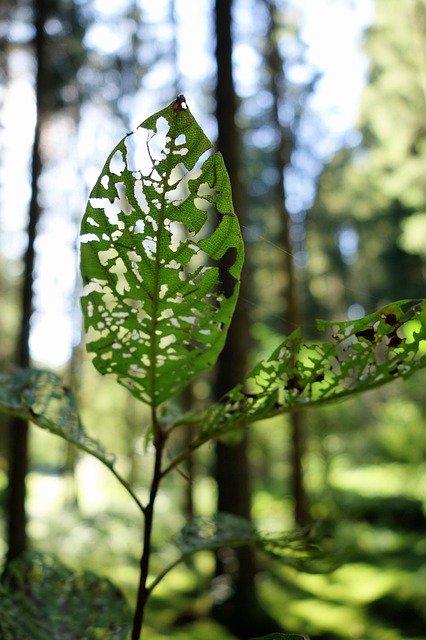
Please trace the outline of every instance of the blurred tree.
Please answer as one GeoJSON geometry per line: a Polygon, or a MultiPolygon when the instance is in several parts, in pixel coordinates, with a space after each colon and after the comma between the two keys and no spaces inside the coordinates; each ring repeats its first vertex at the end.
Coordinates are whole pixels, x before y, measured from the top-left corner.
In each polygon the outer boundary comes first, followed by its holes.
{"type": "MultiPolygon", "coordinates": [[[[294,134],[290,126],[283,126],[280,117],[280,110],[286,99],[286,89],[288,84],[285,73],[285,67],[279,47],[279,22],[277,6],[274,0],[266,0],[268,15],[268,25],[266,62],[270,79],[270,91],[272,98],[272,124],[276,137],[276,142],[274,146],[275,153],[276,181],[274,187],[275,205],[279,214],[282,226],[280,241],[286,277],[285,305],[286,313],[286,323],[292,327],[299,327],[302,323],[302,313],[300,299],[299,284],[293,258],[294,249],[291,237],[292,220],[286,205],[285,171],[291,164],[291,160],[294,147],[294,134]]],[[[305,448],[305,438],[302,412],[293,410],[290,414],[291,431],[292,463],[292,490],[294,505],[294,519],[297,526],[304,526],[309,520],[309,513],[307,493],[305,488],[303,474],[303,459],[305,448]]]]}
{"type": "Polygon", "coordinates": [[[426,275],[422,258],[426,237],[425,213],[426,207],[426,193],[424,177],[426,173],[426,144],[425,57],[422,53],[425,40],[426,4],[423,0],[409,0],[401,16],[396,1],[378,0],[373,27],[367,32],[365,47],[370,59],[369,81],[363,95],[360,117],[361,143],[355,147],[339,150],[320,178],[317,199],[310,218],[310,256],[311,290],[316,311],[324,315],[344,315],[351,306],[353,313],[362,313],[362,307],[370,308],[372,301],[379,305],[386,300],[420,296],[426,275]]]}
{"type": "MultiPolygon", "coordinates": [[[[34,35],[32,44],[35,66],[34,88],[36,111],[34,134],[30,165],[31,182],[30,186],[31,192],[29,204],[27,230],[27,245],[23,259],[24,265],[21,294],[20,318],[15,362],[20,367],[27,367],[30,363],[29,341],[34,304],[33,292],[35,256],[35,244],[37,229],[41,214],[40,179],[43,170],[42,143],[42,129],[49,115],[68,104],[77,97],[72,88],[75,77],[75,66],[81,62],[82,56],[81,40],[83,32],[74,3],[62,2],[62,0],[39,0],[30,5],[23,2],[18,4],[15,8],[18,18],[25,19],[28,9],[32,9],[34,35]]],[[[23,553],[27,546],[25,499],[26,492],[25,485],[28,466],[28,425],[18,420],[13,420],[10,426],[8,466],[7,527],[8,549],[7,562],[23,553]]],[[[23,47],[28,47],[28,43],[24,43],[23,47]]]]}
{"type": "MultiPolygon", "coordinates": [[[[236,101],[232,62],[232,0],[215,0],[216,60],[217,64],[216,99],[216,114],[218,126],[218,147],[223,155],[231,180],[235,210],[240,219],[240,224],[244,226],[246,205],[241,169],[241,142],[235,119],[236,113],[236,101]]],[[[240,638],[246,638],[277,629],[261,610],[257,597],[255,585],[256,566],[254,553],[251,548],[246,547],[233,551],[224,548],[218,553],[217,560],[218,591],[223,601],[216,604],[213,616],[240,638]]],[[[236,514],[250,520],[251,497],[248,458],[248,435],[244,429],[239,443],[232,445],[220,442],[216,446],[216,467],[215,474],[218,492],[218,511],[236,514]]],[[[247,370],[247,357],[249,346],[249,329],[246,302],[247,274],[242,277],[241,293],[229,331],[225,347],[219,357],[213,393],[218,400],[230,389],[243,380],[247,370]]],[[[221,277],[225,290],[231,292],[235,284],[227,271],[235,256],[226,254],[222,260],[221,277]]]]}
{"type": "MultiPolygon", "coordinates": [[[[39,193],[38,187],[42,169],[40,138],[42,116],[45,112],[48,93],[46,82],[47,57],[45,24],[48,16],[48,6],[45,0],[34,3],[34,50],[36,66],[35,90],[36,108],[36,119],[31,164],[31,194],[29,207],[27,233],[28,239],[24,259],[24,271],[21,296],[21,315],[16,358],[16,364],[24,369],[30,365],[29,341],[31,317],[33,312],[33,290],[36,230],[40,216],[39,193]]],[[[8,465],[7,528],[8,553],[7,560],[9,562],[24,553],[27,548],[26,517],[25,503],[26,491],[25,483],[28,466],[28,424],[19,419],[13,419],[10,426],[10,447],[8,465]]]]}
{"type": "MultiPolygon", "coordinates": [[[[218,147],[223,155],[232,185],[234,206],[241,224],[245,209],[244,194],[241,179],[241,155],[239,133],[235,123],[236,103],[232,64],[232,0],[215,0],[216,61],[217,65],[216,96],[216,115],[218,127],[218,147]]],[[[216,469],[215,473],[218,492],[218,511],[238,514],[250,520],[250,496],[247,451],[247,436],[245,432],[241,442],[234,446],[219,442],[216,447],[216,469]]],[[[228,334],[226,345],[219,357],[214,388],[214,394],[217,400],[243,378],[246,372],[247,352],[249,344],[247,321],[242,297],[240,297],[228,334]]],[[[255,570],[253,553],[245,547],[238,552],[238,565],[232,586],[228,584],[228,588],[232,594],[224,603],[219,603],[214,610],[214,615],[228,627],[236,630],[244,619],[243,612],[250,610],[256,599],[254,583],[255,570]]],[[[227,255],[222,259],[221,278],[226,292],[231,292],[235,284],[229,276],[229,267],[234,257],[227,255]]],[[[227,574],[228,581],[231,577],[224,561],[223,553],[217,557],[217,575],[223,578],[223,574],[227,574]]],[[[243,276],[242,283],[246,282],[243,276]]]]}

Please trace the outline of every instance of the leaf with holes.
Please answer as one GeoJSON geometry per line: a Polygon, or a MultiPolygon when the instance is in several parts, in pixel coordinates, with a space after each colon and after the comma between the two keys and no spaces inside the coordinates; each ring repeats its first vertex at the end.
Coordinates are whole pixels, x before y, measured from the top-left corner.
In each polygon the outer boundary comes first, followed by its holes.
{"type": "Polygon", "coordinates": [[[74,396],[63,384],[62,379],[52,372],[36,369],[24,369],[12,374],[0,373],[0,413],[4,413],[30,421],[44,429],[59,436],[100,460],[105,465],[112,469],[115,461],[115,456],[107,453],[99,442],[88,435],[80,421],[74,396]]]}
{"type": "Polygon", "coordinates": [[[259,531],[250,521],[230,513],[218,513],[211,517],[196,517],[186,524],[174,541],[182,554],[181,559],[185,559],[199,551],[214,550],[223,547],[237,548],[248,544],[254,546],[267,554],[279,559],[281,563],[310,573],[324,573],[329,572],[337,568],[338,564],[337,558],[330,558],[330,554],[324,552],[318,544],[311,539],[306,530],[297,530],[272,533],[259,531]]]}
{"type": "Polygon", "coordinates": [[[303,340],[299,329],[287,337],[267,360],[261,362],[252,370],[244,385],[238,385],[225,395],[222,402],[212,405],[205,411],[188,415],[179,420],[176,424],[197,423],[201,428],[193,448],[212,437],[217,437],[232,430],[240,424],[254,422],[296,409],[333,401],[380,386],[399,378],[406,378],[426,365],[426,300],[403,300],[389,305],[362,319],[343,322],[330,322],[318,321],[318,329],[329,332],[329,341],[313,343],[303,340]]]}
{"type": "Polygon", "coordinates": [[[229,178],[220,153],[209,154],[212,145],[193,117],[183,98],[179,98],[166,108],[147,119],[138,129],[121,140],[111,153],[90,195],[81,228],[81,271],[85,287],[82,302],[89,351],[95,354],[93,363],[102,374],[111,373],[138,398],[155,406],[175,395],[199,372],[213,365],[223,346],[239,292],[239,279],[243,261],[243,248],[238,221],[233,209],[229,178]],[[219,261],[223,258],[227,262],[233,286],[225,295],[219,275],[219,261]]]}
{"type": "Polygon", "coordinates": [[[7,566],[0,585],[0,637],[4,640],[44,640],[58,638],[62,640],[74,640],[79,637],[88,640],[106,639],[123,640],[128,637],[131,615],[123,594],[106,579],[87,571],[77,573],[69,569],[52,556],[36,553],[32,553],[15,560],[7,566]]]}

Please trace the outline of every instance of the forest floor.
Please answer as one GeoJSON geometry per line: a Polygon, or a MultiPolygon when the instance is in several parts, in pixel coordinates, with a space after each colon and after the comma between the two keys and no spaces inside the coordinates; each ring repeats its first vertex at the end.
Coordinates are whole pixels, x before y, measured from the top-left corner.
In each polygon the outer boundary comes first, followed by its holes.
{"type": "MultiPolygon", "coordinates": [[[[308,635],[313,640],[425,640],[426,618],[426,522],[421,497],[425,495],[424,478],[409,476],[407,465],[381,465],[343,470],[334,477],[331,486],[316,499],[326,513],[328,528],[338,548],[343,551],[344,563],[332,573],[324,575],[300,573],[274,560],[263,558],[258,578],[259,594],[263,605],[285,630],[308,635]]],[[[104,477],[99,465],[83,461],[91,483],[84,482],[85,492],[79,491],[79,507],[63,500],[73,494],[61,475],[33,472],[30,477],[30,533],[36,550],[57,554],[64,563],[75,569],[89,569],[109,578],[124,591],[130,602],[134,600],[141,524],[141,517],[123,497],[121,490],[104,477]]],[[[158,640],[172,637],[176,640],[204,640],[208,638],[231,640],[231,636],[208,618],[211,601],[211,579],[214,565],[211,553],[201,552],[189,564],[179,566],[160,584],[151,601],[147,617],[146,640],[158,640]]],[[[177,497],[169,494],[160,496],[157,517],[157,547],[153,562],[154,571],[173,558],[173,547],[170,543],[171,534],[177,532],[182,519],[175,507],[177,497]]],[[[281,510],[282,496],[262,493],[254,496],[258,511],[281,510]]]]}

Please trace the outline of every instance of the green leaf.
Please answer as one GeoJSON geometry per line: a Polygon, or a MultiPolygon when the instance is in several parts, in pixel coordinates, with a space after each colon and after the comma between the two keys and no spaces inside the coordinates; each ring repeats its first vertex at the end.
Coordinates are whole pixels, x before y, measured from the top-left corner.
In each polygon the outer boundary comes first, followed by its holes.
{"type": "Polygon", "coordinates": [[[75,640],[80,637],[89,640],[123,640],[129,635],[131,615],[124,596],[107,579],[99,577],[90,572],[77,573],[73,572],[51,556],[34,553],[13,562],[9,565],[0,585],[0,637],[4,640],[46,640],[58,639],[63,640],[75,640]]]}
{"type": "Polygon", "coordinates": [[[138,398],[155,406],[176,394],[199,372],[213,365],[223,346],[239,292],[239,279],[243,261],[243,248],[238,221],[233,209],[229,178],[221,154],[206,155],[212,145],[195,120],[183,99],[179,99],[141,124],[137,131],[126,136],[112,151],[91,193],[81,227],[81,271],[85,287],[82,302],[89,351],[95,354],[93,364],[102,374],[111,373],[138,398]],[[225,296],[219,274],[219,260],[226,255],[233,287],[225,296]]]}
{"type": "Polygon", "coordinates": [[[329,572],[337,568],[338,564],[336,558],[330,559],[330,554],[322,551],[318,544],[312,541],[306,530],[296,530],[288,532],[265,533],[256,529],[252,523],[241,517],[227,513],[217,513],[212,518],[202,517],[195,518],[185,525],[174,542],[182,553],[182,559],[200,551],[217,549],[224,546],[235,548],[249,544],[255,546],[267,554],[279,559],[284,564],[309,573],[324,573],[329,572]]]}
{"type": "Polygon", "coordinates": [[[88,436],[80,421],[75,400],[69,389],[65,387],[60,377],[51,372],[37,369],[25,369],[13,374],[0,373],[0,412],[19,417],[35,424],[59,436],[100,460],[104,464],[112,469],[115,459],[113,455],[107,453],[98,441],[88,436]]]}
{"type": "Polygon", "coordinates": [[[220,403],[213,405],[203,412],[190,414],[177,423],[196,423],[200,425],[200,434],[193,448],[210,438],[219,436],[238,426],[284,413],[296,408],[302,408],[333,401],[380,386],[399,378],[407,378],[416,371],[426,366],[426,300],[404,300],[389,305],[374,313],[359,320],[343,322],[330,322],[318,321],[318,329],[329,332],[329,342],[315,343],[305,342],[298,330],[287,337],[268,359],[258,364],[249,375],[244,386],[239,384],[227,394],[220,403]]]}
{"type": "Polygon", "coordinates": [[[256,541],[259,535],[253,524],[241,517],[232,514],[224,513],[218,513],[211,517],[197,517],[193,519],[184,526],[179,535],[174,541],[184,557],[203,550],[213,550],[225,546],[237,547],[256,541]]]}

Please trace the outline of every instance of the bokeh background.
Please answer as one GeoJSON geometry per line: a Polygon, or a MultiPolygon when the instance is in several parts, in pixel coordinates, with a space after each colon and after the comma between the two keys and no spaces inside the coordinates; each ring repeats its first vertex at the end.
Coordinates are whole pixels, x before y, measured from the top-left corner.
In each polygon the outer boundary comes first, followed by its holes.
{"type": "MultiPolygon", "coordinates": [[[[239,213],[247,252],[246,281],[242,296],[245,307],[247,366],[272,350],[280,338],[302,324],[307,340],[316,337],[315,319],[356,319],[396,299],[425,297],[426,203],[426,0],[155,0],[2,0],[0,11],[0,366],[5,370],[30,364],[59,371],[77,396],[85,428],[118,455],[120,469],[143,494],[151,452],[145,437],[146,410],[113,380],[97,375],[85,353],[79,304],[78,231],[87,196],[111,148],[127,132],[182,93],[202,128],[215,142],[220,126],[221,53],[215,45],[226,25],[219,22],[221,4],[232,11],[232,93],[240,154],[238,170],[239,213]]],[[[421,374],[339,404],[253,426],[244,445],[250,485],[250,515],[260,528],[274,531],[321,520],[345,564],[329,575],[305,574],[265,558],[257,558],[252,588],[262,609],[285,629],[323,639],[424,640],[426,624],[425,375],[421,374]]],[[[79,454],[54,437],[30,427],[28,441],[17,442],[8,422],[0,419],[0,556],[7,556],[10,518],[6,496],[9,478],[26,476],[26,535],[15,532],[32,550],[52,551],[73,568],[89,568],[112,579],[133,601],[142,524],[130,501],[97,462],[79,454]]],[[[230,592],[215,577],[214,555],[205,552],[169,575],[151,601],[146,638],[233,638],[210,617],[212,604],[225,600],[230,592]]],[[[218,486],[215,465],[218,453],[211,444],[195,455],[189,468],[166,481],[158,501],[155,568],[174,555],[170,540],[189,514],[211,515],[227,486],[218,486]]],[[[213,375],[197,379],[179,405],[203,406],[214,391],[213,375]]]]}

